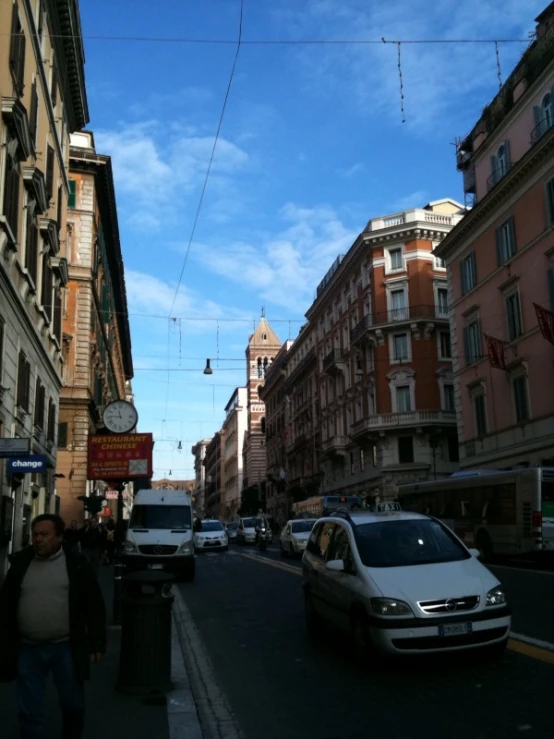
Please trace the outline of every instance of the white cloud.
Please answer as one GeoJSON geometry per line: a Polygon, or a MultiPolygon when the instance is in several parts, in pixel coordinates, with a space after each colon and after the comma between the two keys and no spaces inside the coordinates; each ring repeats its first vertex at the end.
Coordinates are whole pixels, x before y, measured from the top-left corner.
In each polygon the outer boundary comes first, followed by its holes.
{"type": "Polygon", "coordinates": [[[307,309],[313,298],[314,290],[338,254],[345,254],[359,233],[346,227],[332,208],[328,206],[307,208],[288,203],[281,210],[280,215],[284,228],[274,235],[266,235],[254,243],[241,241],[217,246],[217,259],[213,259],[214,248],[195,248],[193,256],[213,272],[239,284],[246,285],[257,293],[261,300],[285,307],[295,314],[301,314],[307,309]]]}
{"type": "Polygon", "coordinates": [[[337,170],[338,175],[348,179],[352,179],[358,175],[362,174],[366,169],[365,165],[361,162],[357,162],[349,167],[337,170]]]}
{"type": "MultiPolygon", "coordinates": [[[[289,38],[378,40],[384,37],[388,41],[422,39],[526,38],[533,27],[533,19],[544,6],[544,0],[486,0],[465,0],[449,0],[433,5],[424,0],[392,0],[388,3],[370,4],[365,0],[308,0],[300,6],[296,0],[279,0],[272,15],[282,37],[285,33],[289,38]]],[[[405,44],[401,45],[402,69],[407,127],[424,131],[435,130],[439,119],[442,127],[463,117],[465,126],[472,122],[497,89],[497,70],[494,44],[405,44]]],[[[377,43],[369,45],[297,47],[291,52],[307,78],[306,91],[319,96],[352,97],[367,114],[384,116],[396,123],[401,122],[397,45],[377,43]]],[[[504,80],[525,48],[525,44],[499,44],[504,80]]]]}
{"type": "MultiPolygon", "coordinates": [[[[161,224],[174,225],[183,221],[183,204],[185,196],[197,191],[204,180],[214,142],[213,136],[202,136],[180,127],[168,132],[168,128],[155,121],[146,121],[139,124],[126,125],[122,124],[115,130],[96,133],[97,150],[112,155],[117,194],[124,200],[124,207],[120,209],[125,215],[126,223],[138,230],[156,230],[161,224]]],[[[249,156],[244,150],[232,142],[220,137],[217,143],[209,185],[210,192],[224,192],[228,200],[232,176],[243,171],[249,162],[249,156]]],[[[196,204],[194,197],[190,202],[196,204]]]]}

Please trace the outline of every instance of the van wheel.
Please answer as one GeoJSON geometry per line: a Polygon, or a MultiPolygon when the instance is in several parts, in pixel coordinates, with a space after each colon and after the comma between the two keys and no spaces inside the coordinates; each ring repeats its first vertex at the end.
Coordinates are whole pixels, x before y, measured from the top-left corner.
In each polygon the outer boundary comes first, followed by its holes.
{"type": "Polygon", "coordinates": [[[479,551],[480,555],[480,560],[484,563],[491,562],[493,555],[493,550],[492,543],[490,537],[486,531],[480,531],[477,536],[476,543],[476,547],[479,551]]]}

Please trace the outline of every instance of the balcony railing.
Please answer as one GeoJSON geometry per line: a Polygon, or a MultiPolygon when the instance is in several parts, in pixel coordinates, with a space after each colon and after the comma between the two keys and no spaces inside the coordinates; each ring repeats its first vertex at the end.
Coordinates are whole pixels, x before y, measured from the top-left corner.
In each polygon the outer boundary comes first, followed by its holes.
{"type": "Polygon", "coordinates": [[[487,191],[490,191],[502,179],[507,175],[512,165],[508,163],[496,168],[492,173],[487,180],[487,191]]]}
{"type": "Polygon", "coordinates": [[[345,451],[346,447],[350,441],[348,437],[344,436],[334,436],[330,438],[322,441],[322,449],[325,454],[338,454],[345,451]]]}
{"type": "Polygon", "coordinates": [[[449,314],[449,310],[447,306],[443,305],[414,305],[366,315],[359,324],[352,329],[350,333],[350,339],[351,343],[355,343],[364,335],[366,331],[384,325],[421,320],[434,319],[439,319],[448,320],[449,314]]]}
{"type": "Polygon", "coordinates": [[[291,382],[295,379],[304,371],[308,368],[312,361],[314,361],[316,357],[315,348],[316,347],[312,346],[305,355],[290,371],[286,379],[287,384],[291,382]]]}
{"type": "Polygon", "coordinates": [[[531,132],[530,137],[530,142],[531,146],[537,143],[554,125],[554,115],[551,115],[542,119],[535,127],[531,132]]]}
{"type": "Polygon", "coordinates": [[[449,411],[441,410],[439,411],[415,411],[372,415],[351,425],[353,438],[372,432],[389,429],[436,425],[456,425],[456,415],[454,411],[449,411]]]}
{"type": "Polygon", "coordinates": [[[340,370],[346,366],[346,361],[343,357],[340,349],[332,349],[323,360],[323,372],[328,373],[336,370],[340,370]]]}

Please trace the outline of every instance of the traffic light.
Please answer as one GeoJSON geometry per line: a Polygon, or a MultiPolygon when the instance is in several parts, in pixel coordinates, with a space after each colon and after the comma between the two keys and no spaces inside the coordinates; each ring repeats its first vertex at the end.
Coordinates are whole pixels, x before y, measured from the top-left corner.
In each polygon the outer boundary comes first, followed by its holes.
{"type": "Polygon", "coordinates": [[[84,507],[86,511],[92,515],[97,515],[101,512],[102,508],[102,504],[105,500],[105,496],[89,496],[81,495],[83,496],[78,496],[78,500],[80,500],[84,503],[84,507]]]}

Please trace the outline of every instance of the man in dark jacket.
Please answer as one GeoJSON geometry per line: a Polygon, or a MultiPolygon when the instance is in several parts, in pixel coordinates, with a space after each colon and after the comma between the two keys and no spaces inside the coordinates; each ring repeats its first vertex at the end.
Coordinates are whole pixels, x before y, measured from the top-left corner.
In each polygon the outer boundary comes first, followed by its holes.
{"type": "Polygon", "coordinates": [[[87,559],[96,575],[98,575],[99,569],[105,548],[105,537],[103,531],[99,526],[97,518],[94,516],[90,518],[88,527],[81,530],[80,537],[80,542],[83,555],[87,559]]]}
{"type": "Polygon", "coordinates": [[[34,519],[32,526],[32,546],[19,552],[14,556],[0,593],[0,681],[18,680],[17,690],[21,739],[34,739],[45,736],[44,719],[44,706],[47,677],[51,670],[58,693],[63,722],[62,733],[63,739],[81,739],[84,725],[84,682],[89,676],[89,662],[99,662],[106,648],[106,613],[101,591],[91,567],[81,555],[62,548],[64,522],[58,515],[44,514],[34,519]]]}

